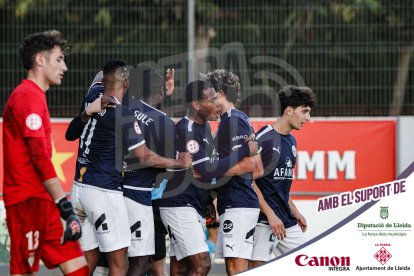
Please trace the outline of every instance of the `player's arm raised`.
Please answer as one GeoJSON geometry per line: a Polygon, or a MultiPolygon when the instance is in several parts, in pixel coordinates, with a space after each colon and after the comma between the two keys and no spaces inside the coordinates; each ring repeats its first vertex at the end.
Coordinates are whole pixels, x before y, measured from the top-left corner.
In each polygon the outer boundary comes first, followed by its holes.
{"type": "Polygon", "coordinates": [[[116,104],[115,98],[111,97],[103,96],[96,99],[86,107],[84,111],[73,119],[70,123],[65,134],[66,140],[70,141],[74,141],[80,137],[84,127],[90,118],[94,113],[98,113],[107,108],[114,108],[116,104]]]}

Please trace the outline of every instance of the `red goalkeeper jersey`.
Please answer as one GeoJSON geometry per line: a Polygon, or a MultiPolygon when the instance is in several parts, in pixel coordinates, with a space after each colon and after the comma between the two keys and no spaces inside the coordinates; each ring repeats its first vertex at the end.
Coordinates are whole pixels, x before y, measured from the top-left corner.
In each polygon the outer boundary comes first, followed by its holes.
{"type": "MultiPolygon", "coordinates": [[[[52,150],[50,117],[47,105],[45,92],[38,87],[35,83],[29,80],[23,80],[14,90],[11,94],[6,104],[3,115],[3,143],[4,165],[4,183],[3,188],[5,207],[9,206],[23,201],[32,197],[43,198],[53,200],[44,187],[41,179],[32,163],[29,149],[26,138],[46,138],[47,154],[51,159],[52,150]]],[[[51,178],[56,176],[55,171],[45,172],[51,178]]]]}

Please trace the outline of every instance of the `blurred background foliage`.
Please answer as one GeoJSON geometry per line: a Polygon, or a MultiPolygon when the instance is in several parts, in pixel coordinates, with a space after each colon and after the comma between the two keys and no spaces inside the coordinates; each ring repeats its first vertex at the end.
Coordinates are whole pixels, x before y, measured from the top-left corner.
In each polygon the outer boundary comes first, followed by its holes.
{"type": "Polygon", "coordinates": [[[66,58],[69,69],[62,86],[54,88],[47,94],[52,117],[72,117],[78,112],[80,104],[95,74],[109,58],[123,58],[129,63],[152,62],[160,71],[170,66],[177,69],[175,94],[167,101],[165,108],[170,116],[182,116],[182,91],[188,79],[188,70],[193,70],[196,74],[220,67],[235,71],[241,77],[242,87],[241,108],[251,116],[267,117],[276,115],[275,91],[285,84],[297,84],[310,86],[317,94],[318,104],[312,114],[318,116],[366,116],[414,115],[414,1],[398,0],[317,0],[313,1],[299,0],[254,1],[240,0],[217,1],[195,0],[195,33],[194,37],[197,62],[189,64],[186,59],[188,48],[188,2],[184,0],[103,0],[91,1],[69,0],[0,0],[0,110],[2,110],[10,93],[25,75],[18,54],[18,47],[23,38],[29,33],[51,29],[59,29],[70,44],[70,54],[66,58]],[[235,41],[241,47],[234,58],[229,54],[223,60],[212,54],[214,49],[221,51],[235,41]]]}

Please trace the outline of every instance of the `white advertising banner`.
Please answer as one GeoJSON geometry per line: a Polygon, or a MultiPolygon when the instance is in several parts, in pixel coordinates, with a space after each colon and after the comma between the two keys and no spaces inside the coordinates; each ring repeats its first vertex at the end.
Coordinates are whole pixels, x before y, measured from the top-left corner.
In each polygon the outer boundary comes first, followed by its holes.
{"type": "Polygon", "coordinates": [[[348,273],[348,275],[413,275],[414,265],[414,259],[410,253],[414,243],[413,229],[414,217],[412,210],[414,210],[414,163],[396,180],[332,196],[319,198],[315,203],[315,208],[314,212],[326,215],[326,211],[334,218],[337,212],[344,208],[351,208],[359,206],[356,210],[337,224],[309,241],[301,247],[259,267],[246,272],[241,275],[276,275],[280,273],[288,273],[302,275],[334,275],[331,273],[348,273]]]}

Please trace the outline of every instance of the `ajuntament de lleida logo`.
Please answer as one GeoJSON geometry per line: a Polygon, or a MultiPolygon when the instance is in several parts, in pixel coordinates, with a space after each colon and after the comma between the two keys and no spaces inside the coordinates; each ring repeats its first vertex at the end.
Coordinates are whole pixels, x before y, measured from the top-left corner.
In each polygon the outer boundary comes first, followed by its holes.
{"type": "Polygon", "coordinates": [[[380,209],[380,217],[383,219],[387,219],[389,215],[388,208],[388,206],[386,207],[381,206],[380,209]]]}

